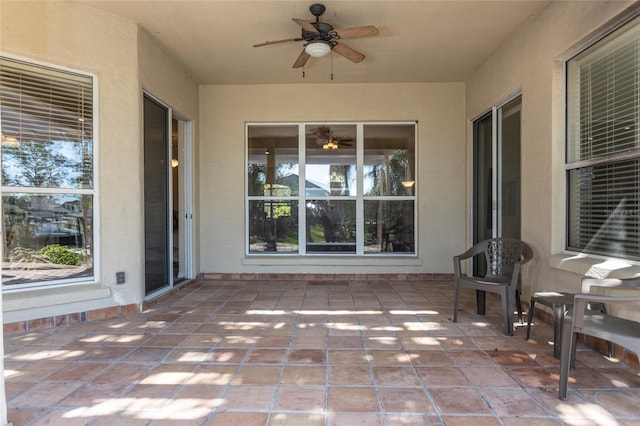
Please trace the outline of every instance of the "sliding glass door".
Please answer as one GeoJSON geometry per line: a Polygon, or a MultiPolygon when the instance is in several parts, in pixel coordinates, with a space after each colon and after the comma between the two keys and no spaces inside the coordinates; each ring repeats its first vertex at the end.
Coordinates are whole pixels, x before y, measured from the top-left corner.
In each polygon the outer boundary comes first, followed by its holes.
{"type": "Polygon", "coordinates": [[[520,172],[521,168],[520,131],[521,96],[518,96],[494,108],[473,122],[473,242],[475,243],[490,237],[507,237],[520,238],[520,189],[521,183],[520,172]]]}
{"type": "Polygon", "coordinates": [[[190,122],[181,119],[174,114],[170,108],[152,97],[145,95],[144,100],[144,206],[145,228],[145,295],[149,297],[166,291],[179,281],[193,277],[192,217],[191,206],[190,122]]]}

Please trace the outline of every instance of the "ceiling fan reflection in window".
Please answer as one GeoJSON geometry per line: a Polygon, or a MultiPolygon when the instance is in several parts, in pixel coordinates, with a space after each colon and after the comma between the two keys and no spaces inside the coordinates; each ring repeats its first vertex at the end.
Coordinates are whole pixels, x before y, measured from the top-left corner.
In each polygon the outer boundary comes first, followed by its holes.
{"type": "Polygon", "coordinates": [[[316,143],[321,146],[325,150],[336,150],[342,147],[348,146],[348,147],[352,146],[353,139],[345,137],[338,136],[334,134],[331,128],[324,126],[322,126],[311,130],[310,134],[316,138],[316,143]]]}
{"type": "Polygon", "coordinates": [[[336,29],[331,25],[320,21],[319,18],[325,11],[325,6],[321,4],[312,4],[309,9],[311,13],[316,17],[315,22],[311,22],[303,19],[292,18],[302,29],[301,37],[272,41],[256,44],[252,47],[262,47],[280,43],[304,41],[304,48],[294,63],[293,68],[303,68],[311,56],[316,57],[321,57],[326,55],[332,51],[342,56],[355,63],[361,62],[365,57],[365,55],[341,42],[342,39],[348,39],[372,36],[380,34],[378,28],[372,25],[354,27],[342,29],[336,29]]]}

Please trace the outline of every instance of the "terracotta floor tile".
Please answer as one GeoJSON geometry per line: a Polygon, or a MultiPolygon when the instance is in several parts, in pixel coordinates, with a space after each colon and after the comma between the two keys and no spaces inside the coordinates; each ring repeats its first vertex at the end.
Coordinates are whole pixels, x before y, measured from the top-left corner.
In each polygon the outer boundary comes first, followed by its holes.
{"type": "Polygon", "coordinates": [[[223,394],[227,388],[225,385],[206,384],[187,384],[179,388],[175,394],[174,399],[183,399],[189,401],[193,401],[199,405],[203,405],[211,409],[219,406],[222,402],[222,398],[223,394]]]}
{"type": "Polygon", "coordinates": [[[489,368],[480,367],[476,368],[472,367],[467,367],[459,369],[467,378],[472,386],[481,387],[515,387],[519,385],[509,375],[499,368],[489,368]]]}
{"type": "Polygon", "coordinates": [[[144,376],[151,367],[151,366],[128,364],[114,364],[112,367],[104,371],[94,378],[91,382],[98,383],[125,382],[135,382],[144,376]]]}
{"type": "Polygon", "coordinates": [[[69,365],[65,363],[53,362],[43,361],[45,362],[30,362],[23,364],[21,368],[10,373],[10,375],[5,379],[9,382],[15,381],[16,382],[24,382],[35,383],[40,382],[69,365]]]}
{"type": "Polygon", "coordinates": [[[405,413],[403,414],[386,414],[385,417],[387,426],[442,426],[444,424],[440,417],[436,415],[418,414],[405,413]]]}
{"type": "Polygon", "coordinates": [[[334,282],[282,280],[198,281],[162,299],[144,313],[78,324],[49,331],[5,336],[5,384],[9,420],[18,425],[66,424],[171,426],[194,425],[326,426],[331,425],[473,425],[530,426],[572,424],[618,424],[623,426],[640,424],[640,372],[626,364],[613,361],[580,343],[576,369],[571,371],[568,398],[561,402],[557,396],[559,361],[553,358],[552,327],[537,320],[531,340],[525,340],[523,324],[516,324],[515,336],[504,336],[499,302],[490,301],[485,317],[475,315],[475,295],[465,295],[460,323],[451,323],[453,288],[450,282],[363,280],[334,282]]]}
{"type": "Polygon", "coordinates": [[[354,349],[363,348],[363,340],[357,335],[355,336],[329,336],[328,341],[328,347],[334,349],[354,349]]]}
{"type": "Polygon", "coordinates": [[[224,396],[224,401],[221,407],[226,410],[269,410],[276,390],[276,385],[239,385],[230,388],[224,396]]]}
{"type": "Polygon", "coordinates": [[[364,414],[360,413],[356,414],[331,413],[328,415],[327,426],[383,426],[383,416],[376,414],[364,414]]]}
{"type": "Polygon", "coordinates": [[[101,347],[92,350],[92,351],[87,353],[81,360],[90,360],[96,362],[103,361],[107,361],[111,362],[116,361],[124,357],[135,349],[128,347],[101,347]]]}
{"type": "Polygon", "coordinates": [[[308,414],[286,413],[272,413],[269,419],[269,422],[267,426],[325,426],[325,414],[308,414]]]}
{"type": "Polygon", "coordinates": [[[355,412],[359,413],[376,412],[380,410],[375,388],[373,387],[329,387],[328,392],[328,410],[331,412],[355,412]]]}
{"type": "Polygon", "coordinates": [[[459,369],[451,367],[417,367],[416,370],[425,386],[430,387],[437,387],[446,386],[450,387],[455,386],[470,386],[469,382],[459,369]]]}
{"type": "Polygon", "coordinates": [[[260,349],[255,349],[250,352],[246,361],[246,362],[250,363],[269,364],[281,364],[284,362],[287,352],[285,349],[266,349],[258,348],[260,349]]]}
{"type": "Polygon", "coordinates": [[[487,352],[492,359],[498,364],[502,366],[513,367],[527,367],[525,366],[537,367],[538,365],[528,354],[518,351],[491,350],[487,352]]]}
{"type": "Polygon", "coordinates": [[[383,366],[410,366],[412,361],[412,356],[403,351],[391,350],[368,350],[367,353],[369,361],[372,365],[383,366]]]}
{"type": "Polygon", "coordinates": [[[510,368],[506,369],[506,373],[510,375],[514,379],[522,386],[525,388],[537,388],[556,387],[558,386],[559,372],[552,373],[546,369],[540,368],[519,368],[510,368]]]}
{"type": "Polygon", "coordinates": [[[286,365],[282,374],[281,384],[313,385],[323,385],[326,381],[327,368],[324,366],[316,366],[286,365]]]}
{"type": "Polygon", "coordinates": [[[330,363],[338,365],[342,364],[355,365],[367,365],[369,357],[365,351],[355,350],[328,350],[328,359],[330,363]]]}
{"type": "Polygon", "coordinates": [[[323,386],[290,386],[282,385],[278,390],[273,408],[276,411],[294,411],[317,412],[325,412],[325,400],[326,388],[323,386]]]}
{"type": "Polygon", "coordinates": [[[245,384],[278,384],[282,371],[282,365],[241,365],[236,372],[232,382],[234,385],[245,384]]]}
{"type": "Polygon", "coordinates": [[[179,346],[187,347],[204,348],[210,348],[214,346],[223,339],[219,336],[212,335],[206,334],[193,334],[188,336],[183,340],[181,342],[179,346]]]}
{"type": "Polygon", "coordinates": [[[60,370],[48,377],[48,380],[69,381],[85,381],[91,379],[111,365],[107,363],[102,363],[76,362],[71,364],[67,367],[60,370]]]}
{"type": "Polygon", "coordinates": [[[226,385],[232,382],[235,373],[239,367],[238,365],[212,365],[204,364],[195,369],[189,378],[185,382],[185,384],[194,385],[200,384],[221,385],[226,385]]]}
{"type": "Polygon", "coordinates": [[[216,347],[212,352],[208,353],[205,357],[205,363],[213,363],[234,364],[238,364],[242,362],[246,356],[248,350],[244,349],[224,348],[220,348],[216,347]]]}
{"type": "Polygon", "coordinates": [[[486,415],[492,413],[487,405],[473,389],[465,388],[435,388],[430,390],[432,397],[440,412],[444,414],[486,415]]]}
{"type": "Polygon", "coordinates": [[[400,386],[405,387],[420,386],[421,382],[417,372],[411,367],[378,366],[373,366],[373,372],[377,386],[400,386]]]}
{"type": "Polygon", "coordinates": [[[498,416],[516,416],[526,414],[528,416],[545,416],[549,414],[543,407],[524,390],[512,389],[498,390],[500,389],[488,389],[482,391],[482,397],[486,400],[498,416]]]}
{"type": "Polygon", "coordinates": [[[324,364],[326,361],[326,355],[325,350],[321,349],[294,349],[289,352],[288,357],[288,364],[324,364]]]}
{"type": "Polygon", "coordinates": [[[462,367],[498,367],[497,363],[488,355],[484,352],[476,351],[447,351],[447,355],[452,361],[455,366],[462,367]]]}
{"type": "Polygon", "coordinates": [[[197,365],[192,363],[186,363],[182,364],[165,364],[152,368],[140,381],[141,384],[157,385],[176,385],[184,383],[192,376],[193,372],[197,365]]]}
{"type": "Polygon", "coordinates": [[[93,405],[98,401],[103,401],[107,399],[117,398],[131,385],[126,382],[116,382],[114,383],[91,383],[85,384],[70,394],[58,404],[62,406],[73,407],[84,407],[93,405]]]}
{"type": "Polygon", "coordinates": [[[160,334],[151,337],[143,343],[145,347],[166,347],[173,348],[180,345],[186,336],[182,334],[160,334]]]}
{"type": "Polygon", "coordinates": [[[435,350],[431,351],[410,351],[409,356],[412,364],[418,367],[422,366],[437,367],[442,367],[451,366],[454,364],[452,362],[444,351],[435,350]]]}
{"type": "Polygon", "coordinates": [[[386,413],[394,412],[401,413],[435,413],[435,409],[429,398],[423,389],[411,388],[381,388],[379,391],[383,409],[386,413]]]}
{"type": "MultiPolygon", "coordinates": [[[[327,338],[324,334],[320,335],[308,335],[306,334],[300,335],[300,331],[298,329],[297,335],[292,338],[291,345],[290,347],[293,349],[317,349],[324,350],[328,346],[327,338]]],[[[325,331],[320,330],[321,334],[325,331]]]]}
{"type": "Polygon", "coordinates": [[[60,401],[75,391],[84,384],[81,382],[52,382],[46,381],[34,385],[25,393],[20,394],[11,400],[8,406],[13,407],[18,407],[43,408],[56,405],[60,401]]]}
{"type": "Polygon", "coordinates": [[[171,352],[171,348],[140,347],[136,349],[128,355],[123,358],[124,362],[137,363],[157,363],[162,362],[167,355],[171,352]]]}
{"type": "Polygon", "coordinates": [[[453,416],[447,416],[449,415],[441,417],[447,426],[500,426],[501,424],[500,420],[493,416],[479,416],[475,415],[453,416]]]}
{"type": "Polygon", "coordinates": [[[329,379],[328,383],[331,385],[361,385],[368,386],[373,385],[373,381],[369,367],[366,365],[355,366],[347,365],[332,365],[329,369],[329,379]]]}

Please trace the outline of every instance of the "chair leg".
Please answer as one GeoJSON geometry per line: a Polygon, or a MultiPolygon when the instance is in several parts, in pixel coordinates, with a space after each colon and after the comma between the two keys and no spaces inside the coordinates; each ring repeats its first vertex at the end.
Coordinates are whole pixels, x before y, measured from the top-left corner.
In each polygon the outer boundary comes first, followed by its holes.
{"type": "Polygon", "coordinates": [[[554,304],[553,308],[554,346],[554,358],[559,359],[560,357],[560,353],[559,340],[562,333],[562,319],[566,311],[565,305],[559,304],[554,304]]]}
{"type": "Polygon", "coordinates": [[[530,336],[530,332],[531,324],[533,319],[534,311],[535,299],[532,298],[530,302],[527,321],[526,336],[526,340],[529,340],[530,336]]]}
{"type": "Polygon", "coordinates": [[[454,295],[453,322],[457,322],[458,316],[458,315],[459,294],[460,290],[459,286],[456,282],[455,294],[454,295]]]}
{"type": "Polygon", "coordinates": [[[520,323],[522,323],[523,319],[523,310],[521,302],[520,292],[518,288],[515,294],[516,308],[517,306],[519,324],[520,323]]]}
{"type": "Polygon", "coordinates": [[[503,314],[504,320],[505,334],[509,336],[513,336],[513,307],[511,302],[510,304],[509,294],[502,294],[503,314]]]}
{"type": "Polygon", "coordinates": [[[480,315],[485,315],[486,309],[486,292],[482,290],[476,290],[476,297],[477,313],[480,315]]]}
{"type": "Polygon", "coordinates": [[[572,323],[569,321],[562,321],[562,332],[560,342],[561,342],[560,361],[559,397],[562,400],[566,399],[568,384],[568,380],[570,367],[572,346],[571,343],[573,339],[572,332],[572,323]]]}

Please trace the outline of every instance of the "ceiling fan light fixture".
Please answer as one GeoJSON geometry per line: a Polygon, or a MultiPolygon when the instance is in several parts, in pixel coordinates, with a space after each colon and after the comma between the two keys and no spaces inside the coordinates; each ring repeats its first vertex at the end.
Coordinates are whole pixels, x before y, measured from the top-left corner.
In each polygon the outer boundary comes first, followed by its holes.
{"type": "Polygon", "coordinates": [[[319,58],[327,55],[331,50],[330,44],[323,42],[309,42],[305,47],[305,51],[309,56],[319,58]]]}
{"type": "Polygon", "coordinates": [[[336,150],[339,148],[338,143],[337,143],[332,139],[330,138],[327,142],[322,145],[322,148],[325,150],[336,150]]]}

